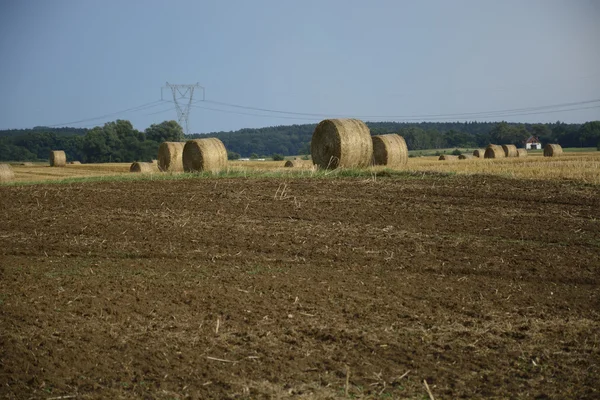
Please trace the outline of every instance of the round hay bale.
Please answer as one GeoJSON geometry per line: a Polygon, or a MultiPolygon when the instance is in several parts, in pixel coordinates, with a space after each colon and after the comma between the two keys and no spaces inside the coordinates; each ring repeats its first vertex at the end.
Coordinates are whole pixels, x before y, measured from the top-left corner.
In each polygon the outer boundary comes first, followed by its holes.
{"type": "Polygon", "coordinates": [[[469,159],[474,159],[475,157],[473,155],[469,154],[462,154],[458,156],[459,161],[460,160],[469,159]]]}
{"type": "Polygon", "coordinates": [[[562,155],[563,151],[562,147],[558,144],[547,144],[544,148],[544,154],[543,152],[544,157],[557,157],[562,155]]]}
{"type": "Polygon", "coordinates": [[[484,158],[485,149],[475,149],[473,152],[473,156],[479,158],[484,158]]]}
{"type": "Polygon", "coordinates": [[[312,136],[311,147],[311,152],[313,163],[323,169],[348,168],[355,168],[366,167],[371,164],[373,155],[373,143],[371,137],[369,128],[361,121],[356,119],[327,119],[320,122],[317,126],[312,136]]]}
{"type": "Polygon", "coordinates": [[[131,164],[130,168],[130,172],[137,173],[152,173],[154,169],[151,163],[141,162],[135,162],[131,164]]]}
{"type": "Polygon", "coordinates": [[[408,151],[406,143],[403,137],[397,134],[388,134],[384,135],[377,135],[372,137],[373,147],[373,165],[384,165],[390,167],[399,167],[407,164],[408,160],[408,151]]]}
{"type": "Polygon", "coordinates": [[[70,162],[69,163],[69,164],[74,165],[81,165],[81,162],[79,161],[72,161],[70,162]]]}
{"type": "Polygon", "coordinates": [[[502,145],[502,148],[506,157],[517,157],[518,155],[516,146],[514,145],[508,144],[510,145],[502,145]]]}
{"type": "Polygon", "coordinates": [[[527,157],[528,153],[526,149],[522,148],[518,148],[520,149],[517,149],[517,157],[527,157]]]}
{"type": "Polygon", "coordinates": [[[159,146],[158,153],[158,164],[159,170],[163,171],[176,172],[183,172],[183,149],[186,143],[182,142],[164,142],[159,146]]]}
{"type": "Polygon", "coordinates": [[[294,160],[287,160],[284,165],[284,167],[293,168],[308,168],[312,167],[312,162],[309,161],[311,160],[300,160],[295,158],[294,160]]]}
{"type": "Polygon", "coordinates": [[[227,169],[228,160],[227,155],[227,151],[222,141],[216,138],[207,138],[205,139],[197,139],[186,142],[183,151],[183,166],[185,172],[196,172],[207,171],[216,172],[227,169]]]}
{"type": "Polygon", "coordinates": [[[7,164],[0,164],[0,182],[6,182],[10,181],[14,179],[14,173],[11,167],[7,164]]]}
{"type": "Polygon", "coordinates": [[[450,161],[454,161],[458,160],[458,156],[454,155],[440,155],[439,159],[437,160],[450,161]]]}
{"type": "Polygon", "coordinates": [[[484,158],[504,158],[505,156],[504,150],[503,150],[502,146],[490,144],[487,147],[484,154],[484,158]]]}
{"type": "Polygon", "coordinates": [[[56,151],[51,151],[50,154],[49,159],[51,168],[52,167],[64,167],[66,164],[66,155],[64,151],[60,150],[56,151]]]}

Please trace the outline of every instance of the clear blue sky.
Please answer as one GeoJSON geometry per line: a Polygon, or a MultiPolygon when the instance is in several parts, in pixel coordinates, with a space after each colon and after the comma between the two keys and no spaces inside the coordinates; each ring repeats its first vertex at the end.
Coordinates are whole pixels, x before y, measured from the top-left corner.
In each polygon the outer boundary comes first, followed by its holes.
{"type": "MultiPolygon", "coordinates": [[[[70,126],[90,126],[119,118],[128,119],[140,130],[167,119],[177,119],[173,104],[164,102],[145,108],[93,120],[89,119],[160,100],[160,88],[166,83],[199,83],[205,87],[207,100],[261,108],[312,114],[360,116],[412,116],[466,113],[525,108],[600,99],[600,0],[421,1],[379,0],[228,1],[86,0],[0,0],[0,129],[21,128],[84,120],[70,126]]],[[[317,115],[277,114],[199,102],[197,106],[222,110],[190,109],[190,131],[195,133],[297,123],[317,122],[324,118],[317,115]]],[[[600,102],[576,106],[585,110],[499,117],[449,117],[445,120],[501,120],[531,122],[600,120],[600,102]]],[[[368,120],[403,120],[399,118],[364,118],[368,120]]]]}

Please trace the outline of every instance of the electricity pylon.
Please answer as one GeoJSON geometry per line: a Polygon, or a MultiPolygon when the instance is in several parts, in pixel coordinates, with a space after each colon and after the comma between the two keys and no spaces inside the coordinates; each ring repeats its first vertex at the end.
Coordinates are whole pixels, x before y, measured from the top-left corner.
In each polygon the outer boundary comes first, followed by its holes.
{"type": "Polygon", "coordinates": [[[205,100],[205,88],[199,85],[199,83],[193,84],[170,84],[166,81],[166,86],[161,89],[161,101],[162,99],[162,89],[167,88],[171,89],[178,117],[178,122],[183,128],[187,136],[189,133],[189,115],[195,89],[202,89],[202,100],[205,100]]]}

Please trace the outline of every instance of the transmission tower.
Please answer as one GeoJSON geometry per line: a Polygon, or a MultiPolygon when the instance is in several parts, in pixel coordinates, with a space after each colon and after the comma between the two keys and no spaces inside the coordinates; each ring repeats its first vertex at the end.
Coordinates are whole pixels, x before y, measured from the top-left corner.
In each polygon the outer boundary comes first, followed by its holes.
{"type": "Polygon", "coordinates": [[[178,122],[184,129],[186,135],[189,135],[189,118],[190,108],[192,104],[195,89],[202,89],[202,100],[205,100],[205,88],[199,85],[199,83],[193,84],[170,84],[166,81],[166,86],[161,89],[161,101],[163,98],[163,89],[167,88],[171,90],[178,117],[178,122]]]}

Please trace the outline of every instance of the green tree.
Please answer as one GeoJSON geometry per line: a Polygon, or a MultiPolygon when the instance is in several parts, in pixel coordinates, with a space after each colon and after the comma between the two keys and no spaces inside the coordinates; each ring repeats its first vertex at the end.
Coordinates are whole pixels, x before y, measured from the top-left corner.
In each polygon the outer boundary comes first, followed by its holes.
{"type": "Polygon", "coordinates": [[[145,130],[145,134],[147,139],[160,143],[167,141],[171,141],[178,142],[184,141],[185,137],[182,127],[175,121],[171,120],[172,121],[165,121],[159,124],[153,124],[145,130]]]}
{"type": "Polygon", "coordinates": [[[227,152],[228,160],[237,160],[241,158],[240,154],[236,152],[230,151],[227,152]]]}
{"type": "Polygon", "coordinates": [[[272,156],[272,160],[275,161],[282,161],[284,160],[284,156],[280,154],[276,153],[275,152],[272,156]]]}

